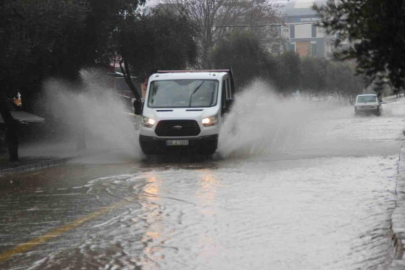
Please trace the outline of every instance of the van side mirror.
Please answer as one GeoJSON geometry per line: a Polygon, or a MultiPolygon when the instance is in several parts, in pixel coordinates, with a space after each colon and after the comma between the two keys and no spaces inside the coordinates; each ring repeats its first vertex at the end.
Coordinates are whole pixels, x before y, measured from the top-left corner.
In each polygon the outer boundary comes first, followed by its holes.
{"type": "Polygon", "coordinates": [[[229,113],[231,108],[233,104],[233,99],[227,99],[225,102],[225,106],[226,107],[222,108],[222,114],[225,114],[229,113]]]}
{"type": "Polygon", "coordinates": [[[133,104],[134,106],[134,114],[137,115],[142,115],[143,106],[143,102],[140,100],[135,100],[133,104]]]}
{"type": "Polygon", "coordinates": [[[233,99],[227,99],[226,102],[226,107],[229,111],[233,105],[234,101],[233,99]]]}

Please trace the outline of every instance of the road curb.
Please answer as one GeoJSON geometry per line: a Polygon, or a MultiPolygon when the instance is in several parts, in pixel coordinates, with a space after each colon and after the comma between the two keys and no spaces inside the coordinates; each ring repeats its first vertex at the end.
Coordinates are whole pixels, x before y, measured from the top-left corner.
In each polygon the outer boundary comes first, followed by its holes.
{"type": "Polygon", "coordinates": [[[8,173],[19,172],[33,170],[50,167],[55,166],[66,163],[71,160],[82,156],[75,156],[73,157],[61,158],[49,160],[42,161],[35,163],[19,166],[17,167],[0,170],[0,175],[8,173]]]}
{"type": "Polygon", "coordinates": [[[21,172],[25,171],[34,170],[50,167],[51,167],[63,164],[75,159],[90,157],[96,155],[102,154],[107,152],[104,150],[99,150],[93,151],[95,150],[91,151],[80,151],[76,154],[68,157],[61,158],[53,157],[55,158],[50,157],[50,160],[43,160],[38,162],[34,162],[30,164],[18,166],[18,167],[11,168],[0,170],[0,175],[8,173],[21,172]]]}
{"type": "Polygon", "coordinates": [[[396,189],[396,206],[392,214],[391,221],[391,239],[393,244],[394,252],[394,257],[389,270],[405,270],[405,260],[404,256],[405,246],[405,145],[402,145],[399,157],[398,170],[398,175],[396,189]]]}

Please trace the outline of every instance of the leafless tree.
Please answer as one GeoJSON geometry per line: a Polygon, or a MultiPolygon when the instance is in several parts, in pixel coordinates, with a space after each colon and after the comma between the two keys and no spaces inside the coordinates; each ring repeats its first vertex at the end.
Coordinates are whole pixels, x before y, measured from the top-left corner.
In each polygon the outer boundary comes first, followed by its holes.
{"type": "Polygon", "coordinates": [[[199,46],[200,68],[210,68],[211,64],[209,58],[209,53],[218,40],[228,32],[242,30],[250,30],[259,36],[266,47],[273,51],[282,46],[282,39],[280,32],[282,21],[277,15],[276,5],[273,1],[259,0],[164,0],[162,5],[166,8],[171,8],[185,14],[191,19],[196,22],[200,30],[200,34],[198,38],[199,46]]]}

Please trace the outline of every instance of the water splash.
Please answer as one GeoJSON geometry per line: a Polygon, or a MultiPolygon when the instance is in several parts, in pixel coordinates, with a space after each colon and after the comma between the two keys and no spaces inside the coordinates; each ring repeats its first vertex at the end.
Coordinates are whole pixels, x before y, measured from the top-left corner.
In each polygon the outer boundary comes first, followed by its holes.
{"type": "Polygon", "coordinates": [[[139,132],[136,126],[136,118],[131,112],[127,110],[125,105],[121,98],[112,91],[108,86],[107,75],[98,70],[82,70],[80,74],[83,82],[81,86],[74,86],[64,81],[56,79],[51,79],[45,82],[44,87],[48,109],[52,113],[59,129],[64,131],[61,140],[67,142],[75,142],[78,135],[84,126],[87,148],[99,150],[107,150],[120,153],[128,157],[137,158],[141,158],[142,154],[139,146],[138,137],[139,132]]]}
{"type": "Polygon", "coordinates": [[[326,97],[322,98],[322,103],[312,98],[302,96],[298,97],[285,98],[279,95],[275,94],[271,86],[261,81],[255,81],[238,95],[236,96],[234,106],[231,113],[228,116],[221,130],[219,141],[219,154],[223,157],[245,157],[255,155],[266,155],[271,153],[289,151],[304,143],[311,135],[315,129],[319,129],[321,127],[313,122],[326,117],[326,114],[331,107],[335,108],[342,105],[336,100],[326,97]]]}

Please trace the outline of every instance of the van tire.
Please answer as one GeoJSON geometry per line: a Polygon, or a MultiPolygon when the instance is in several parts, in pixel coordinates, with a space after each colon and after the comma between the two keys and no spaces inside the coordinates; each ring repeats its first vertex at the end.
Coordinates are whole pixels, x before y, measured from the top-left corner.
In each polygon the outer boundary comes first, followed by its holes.
{"type": "Polygon", "coordinates": [[[154,154],[154,151],[149,147],[144,147],[146,146],[142,147],[141,146],[142,152],[146,155],[150,155],[154,154]]]}
{"type": "Polygon", "coordinates": [[[151,155],[155,154],[156,150],[155,152],[155,148],[151,143],[145,142],[144,142],[140,140],[139,143],[140,141],[140,145],[142,152],[146,155],[151,155]]]}
{"type": "Polygon", "coordinates": [[[207,142],[201,145],[200,148],[200,153],[203,155],[212,155],[216,152],[218,143],[217,140],[214,140],[207,142]]]}

